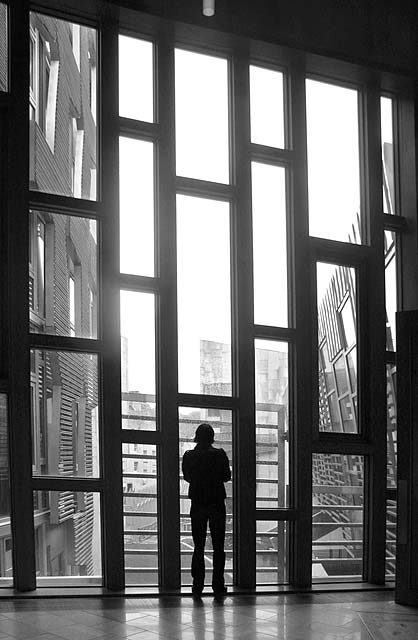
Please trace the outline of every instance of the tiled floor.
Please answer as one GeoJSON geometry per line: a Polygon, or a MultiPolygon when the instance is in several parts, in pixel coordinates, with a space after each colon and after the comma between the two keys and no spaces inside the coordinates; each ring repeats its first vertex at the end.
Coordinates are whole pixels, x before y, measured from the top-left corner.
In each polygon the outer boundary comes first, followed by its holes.
{"type": "Polygon", "coordinates": [[[98,638],[105,640],[155,640],[159,638],[169,640],[269,640],[273,638],[293,640],[418,640],[418,610],[394,604],[393,591],[367,592],[243,596],[239,595],[229,596],[219,603],[209,596],[199,601],[173,596],[158,598],[69,598],[0,600],[0,640],[26,639],[35,640],[92,640],[98,638]]]}

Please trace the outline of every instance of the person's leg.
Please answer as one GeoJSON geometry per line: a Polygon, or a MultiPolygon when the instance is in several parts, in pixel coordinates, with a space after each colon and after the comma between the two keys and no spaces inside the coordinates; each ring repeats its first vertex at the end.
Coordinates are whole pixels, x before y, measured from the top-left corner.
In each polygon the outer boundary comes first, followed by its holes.
{"type": "Polygon", "coordinates": [[[207,509],[201,506],[196,505],[192,505],[190,514],[191,516],[192,534],[194,545],[194,549],[192,559],[191,572],[193,580],[192,592],[199,595],[203,590],[205,574],[204,553],[207,528],[207,509]]]}
{"type": "Polygon", "coordinates": [[[211,535],[213,550],[213,564],[212,587],[215,594],[220,594],[226,592],[224,581],[225,554],[224,549],[226,512],[224,503],[212,506],[209,515],[209,526],[211,535]]]}

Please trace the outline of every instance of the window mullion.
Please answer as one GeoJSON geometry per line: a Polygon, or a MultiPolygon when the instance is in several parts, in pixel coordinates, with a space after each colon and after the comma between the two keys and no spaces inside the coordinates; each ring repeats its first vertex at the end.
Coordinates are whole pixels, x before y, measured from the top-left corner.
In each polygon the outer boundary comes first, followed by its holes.
{"type": "Polygon", "coordinates": [[[311,497],[312,485],[312,419],[313,393],[312,374],[313,370],[312,356],[312,344],[316,344],[316,337],[312,330],[316,323],[311,321],[314,311],[312,302],[307,294],[307,283],[310,282],[312,265],[309,260],[308,227],[308,200],[306,134],[305,66],[303,56],[295,57],[290,67],[290,91],[291,137],[294,154],[290,230],[293,247],[294,265],[292,277],[293,293],[293,322],[296,330],[294,371],[293,376],[294,389],[293,400],[294,431],[290,440],[291,490],[291,504],[298,509],[299,518],[291,523],[290,536],[290,557],[289,580],[292,584],[307,588],[311,583],[312,541],[312,501],[311,497]]]}
{"type": "Polygon", "coordinates": [[[158,412],[158,422],[161,435],[158,482],[160,530],[160,586],[162,590],[179,589],[181,583],[180,574],[180,540],[178,414],[177,398],[178,378],[177,333],[177,290],[175,192],[174,99],[174,44],[169,36],[161,36],[158,43],[157,61],[158,119],[160,131],[157,159],[157,177],[158,201],[157,209],[158,262],[160,281],[160,297],[157,309],[158,345],[158,372],[157,376],[158,412]]]}
{"type": "Polygon", "coordinates": [[[364,579],[377,584],[384,583],[385,571],[386,479],[386,430],[381,428],[386,422],[385,324],[384,235],[382,210],[382,174],[380,132],[380,87],[373,77],[370,77],[364,101],[364,109],[360,111],[363,122],[363,155],[364,161],[363,182],[364,204],[368,216],[370,239],[370,259],[368,263],[367,285],[363,280],[366,291],[361,291],[362,281],[359,282],[359,303],[360,311],[359,328],[360,398],[360,426],[363,436],[368,438],[373,443],[372,454],[365,462],[365,528],[364,579]]]}
{"type": "Polygon", "coordinates": [[[20,591],[32,590],[36,587],[33,506],[31,478],[32,464],[31,439],[29,346],[28,339],[28,262],[28,186],[29,180],[27,155],[21,151],[29,148],[29,126],[27,112],[27,101],[29,78],[29,49],[27,45],[29,32],[29,4],[23,0],[9,5],[11,30],[10,37],[10,58],[12,98],[11,120],[8,128],[10,135],[8,164],[9,170],[9,267],[13,267],[8,279],[9,283],[14,283],[9,288],[9,365],[10,400],[9,404],[10,438],[11,466],[10,470],[12,509],[14,587],[20,591]]]}
{"type": "Polygon", "coordinates": [[[251,190],[249,142],[250,137],[249,120],[250,109],[249,98],[249,60],[238,53],[234,59],[232,96],[234,133],[233,155],[236,184],[236,201],[232,210],[234,271],[233,284],[235,288],[233,314],[235,365],[234,391],[239,397],[239,411],[235,426],[235,466],[237,470],[234,487],[236,532],[235,537],[235,568],[236,582],[240,587],[254,588],[256,581],[256,537],[255,508],[256,490],[255,439],[255,396],[254,373],[255,369],[253,324],[254,320],[253,313],[254,306],[253,297],[251,190]]]}
{"type": "Polygon", "coordinates": [[[105,23],[102,30],[101,47],[101,75],[100,81],[102,114],[102,196],[103,220],[101,237],[102,245],[100,255],[102,259],[102,316],[101,320],[103,344],[102,385],[102,436],[103,470],[105,491],[102,496],[103,528],[103,538],[105,542],[104,565],[104,584],[108,589],[118,590],[124,588],[124,553],[121,442],[121,377],[119,268],[119,189],[118,132],[114,125],[118,111],[118,30],[105,23]]]}

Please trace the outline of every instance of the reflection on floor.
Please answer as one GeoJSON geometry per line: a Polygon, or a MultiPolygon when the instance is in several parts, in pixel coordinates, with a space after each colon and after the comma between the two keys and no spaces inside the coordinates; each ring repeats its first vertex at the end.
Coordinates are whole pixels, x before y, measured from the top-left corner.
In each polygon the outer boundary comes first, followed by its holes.
{"type": "Polygon", "coordinates": [[[221,603],[208,596],[197,602],[188,597],[136,598],[72,598],[0,600],[0,640],[91,640],[98,638],[105,640],[153,640],[157,638],[171,640],[269,640],[273,638],[295,640],[389,640],[416,640],[418,636],[418,610],[394,604],[393,591],[367,592],[242,596],[227,596],[221,603]]]}

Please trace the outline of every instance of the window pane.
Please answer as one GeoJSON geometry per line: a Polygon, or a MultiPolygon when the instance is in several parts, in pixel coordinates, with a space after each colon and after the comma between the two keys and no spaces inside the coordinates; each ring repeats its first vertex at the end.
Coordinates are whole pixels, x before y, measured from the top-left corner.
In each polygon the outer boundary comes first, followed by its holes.
{"type": "Polygon", "coordinates": [[[317,263],[318,347],[319,377],[319,431],[354,433],[358,431],[357,418],[357,365],[356,274],[354,268],[324,263],[317,263]]]}
{"type": "Polygon", "coordinates": [[[396,366],[391,364],[386,364],[386,371],[387,409],[387,488],[396,488],[397,484],[397,387],[396,366]]]}
{"type": "Polygon", "coordinates": [[[125,574],[126,585],[158,585],[158,510],[157,487],[157,449],[155,445],[145,444],[123,443],[123,495],[124,529],[125,574]]]}
{"type": "Polygon", "coordinates": [[[99,477],[99,445],[98,394],[98,360],[96,355],[58,351],[49,351],[33,350],[31,354],[31,378],[30,383],[31,393],[32,437],[32,469],[34,475],[75,477],[99,477]]]}
{"type": "Polygon", "coordinates": [[[155,298],[153,294],[125,291],[121,291],[121,358],[122,398],[122,425],[124,429],[156,430],[155,352],[155,298]]]}
{"type": "Polygon", "coordinates": [[[387,500],[386,507],[386,551],[385,574],[386,580],[394,580],[396,573],[396,532],[397,510],[397,504],[395,500],[387,500]]]}
{"type": "Polygon", "coordinates": [[[389,351],[396,351],[396,322],[397,300],[397,275],[396,260],[397,256],[396,247],[396,233],[385,230],[385,291],[386,313],[386,349],[389,351]]]}
{"type": "MultiPolygon", "coordinates": [[[[213,427],[215,434],[214,447],[223,448],[228,456],[231,470],[233,475],[232,442],[232,412],[224,409],[207,409],[179,407],[179,445],[180,467],[180,543],[182,584],[191,584],[191,561],[193,550],[193,542],[191,533],[190,504],[188,497],[188,484],[183,478],[181,470],[181,461],[185,451],[194,448],[195,444],[193,440],[196,429],[201,422],[208,422],[213,427]]],[[[225,570],[225,584],[233,584],[233,506],[232,481],[225,483],[226,497],[225,503],[226,507],[226,520],[225,551],[226,555],[225,570]]],[[[210,586],[212,575],[212,558],[213,554],[211,541],[209,533],[206,540],[205,555],[206,572],[205,583],[210,586]]]]}
{"type": "Polygon", "coordinates": [[[283,88],[283,74],[280,72],[256,66],[250,66],[250,95],[251,129],[251,142],[274,147],[284,148],[284,111],[283,88]]]}
{"type": "Polygon", "coordinates": [[[97,152],[96,148],[97,62],[97,35],[94,29],[36,13],[31,13],[30,22],[30,168],[30,188],[38,191],[92,200],[96,200],[97,152]]]}
{"type": "Polygon", "coordinates": [[[12,557],[12,536],[10,514],[10,486],[9,463],[8,429],[7,408],[7,396],[4,394],[0,394],[0,586],[8,587],[12,585],[13,572],[12,557]]]}
{"type": "Polygon", "coordinates": [[[7,5],[3,3],[0,3],[0,91],[8,91],[8,12],[7,5]]]}
{"type": "Polygon", "coordinates": [[[257,163],[252,163],[252,194],[254,273],[254,319],[256,324],[288,327],[287,283],[286,181],[285,168],[257,163]]]}
{"type": "Polygon", "coordinates": [[[146,41],[124,36],[119,36],[119,116],[149,122],[154,122],[154,103],[153,96],[154,90],[153,43],[146,41]]]}
{"type": "Polygon", "coordinates": [[[29,268],[29,300],[30,330],[36,333],[93,338],[97,338],[97,223],[91,219],[31,211],[29,218],[30,261],[29,268]]]}
{"type": "Polygon", "coordinates": [[[226,59],[175,49],[176,131],[176,175],[216,182],[229,183],[229,146],[228,123],[228,64],[226,59]]]}
{"type": "Polygon", "coordinates": [[[256,409],[256,508],[264,509],[271,508],[275,509],[289,506],[289,479],[288,416],[288,347],[286,343],[267,340],[255,340],[256,409]]]}
{"type": "Polygon", "coordinates": [[[86,586],[102,584],[100,494],[95,492],[78,492],[38,491],[33,493],[37,587],[54,586],[86,586]]]}
{"type": "Polygon", "coordinates": [[[281,521],[256,521],[256,581],[258,585],[263,584],[282,584],[288,582],[288,527],[287,522],[281,521]]]}
{"type": "Polygon", "coordinates": [[[331,454],[314,454],[313,459],[313,559],[312,576],[315,581],[325,581],[346,579],[362,576],[363,550],[363,478],[364,460],[362,456],[331,454]]]}
{"type": "Polygon", "coordinates": [[[123,273],[148,276],[154,276],[154,145],[149,142],[121,137],[119,149],[120,193],[120,268],[123,273]]]}
{"type": "Polygon", "coordinates": [[[177,196],[177,259],[178,281],[178,331],[179,353],[179,392],[198,393],[220,395],[231,395],[231,313],[230,290],[230,236],[229,205],[225,202],[185,196],[177,196]]]}
{"type": "Polygon", "coordinates": [[[359,131],[358,120],[358,93],[354,90],[307,79],[306,84],[307,116],[307,139],[309,191],[308,195],[309,207],[309,234],[314,236],[358,244],[365,240],[361,238],[359,225],[360,207],[359,131]]]}
{"type": "Polygon", "coordinates": [[[382,171],[383,193],[383,212],[389,214],[395,214],[395,182],[394,159],[393,126],[393,103],[392,99],[382,97],[380,101],[381,113],[381,133],[382,155],[382,171]]]}

